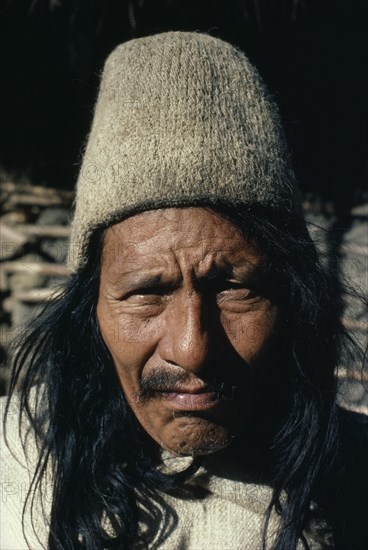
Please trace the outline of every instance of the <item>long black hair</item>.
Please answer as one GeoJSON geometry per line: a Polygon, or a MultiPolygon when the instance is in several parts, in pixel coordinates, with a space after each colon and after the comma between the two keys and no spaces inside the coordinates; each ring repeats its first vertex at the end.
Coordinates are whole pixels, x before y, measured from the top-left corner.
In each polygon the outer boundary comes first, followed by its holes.
{"type": "MultiPolygon", "coordinates": [[[[159,459],[157,447],[142,429],[128,405],[120,388],[111,357],[101,337],[96,315],[102,233],[96,232],[89,249],[87,265],[69,280],[62,296],[48,305],[25,337],[14,358],[10,393],[19,392],[21,414],[27,417],[40,443],[39,458],[36,472],[25,506],[32,504],[48,469],[52,469],[54,479],[48,544],[51,550],[130,548],[141,536],[138,523],[139,501],[147,516],[147,524],[160,526],[160,533],[148,533],[142,543],[165,539],[176,526],[175,510],[166,510],[162,518],[162,493],[171,491],[194,473],[201,459],[194,459],[190,467],[179,474],[165,476],[157,467],[159,459]],[[107,535],[105,519],[110,523],[114,536],[107,535]]],[[[295,548],[305,526],[311,501],[338,451],[338,426],[336,406],[336,370],[348,339],[341,322],[341,284],[320,261],[302,220],[284,223],[276,214],[222,207],[218,212],[232,221],[266,254],[281,291],[284,323],[278,374],[275,378],[283,388],[282,419],[270,432],[270,439],[263,443],[265,465],[268,469],[273,490],[273,496],[265,517],[264,547],[271,511],[275,510],[281,517],[281,526],[275,544],[276,550],[290,550],[295,548]]]]}

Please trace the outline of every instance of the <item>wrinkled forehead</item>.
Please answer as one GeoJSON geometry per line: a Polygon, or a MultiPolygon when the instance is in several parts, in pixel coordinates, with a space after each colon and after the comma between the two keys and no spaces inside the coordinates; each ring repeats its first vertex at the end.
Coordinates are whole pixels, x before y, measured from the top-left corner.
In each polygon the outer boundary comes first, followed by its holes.
{"type": "Polygon", "coordinates": [[[119,264],[133,264],[138,261],[143,267],[158,266],[167,261],[179,261],[198,263],[207,263],[209,268],[211,263],[218,265],[250,263],[258,264],[264,262],[264,256],[249,240],[240,227],[219,213],[207,208],[199,207],[186,207],[184,208],[168,208],[149,211],[132,216],[112,226],[105,231],[103,242],[102,257],[102,266],[112,267],[119,264]]]}

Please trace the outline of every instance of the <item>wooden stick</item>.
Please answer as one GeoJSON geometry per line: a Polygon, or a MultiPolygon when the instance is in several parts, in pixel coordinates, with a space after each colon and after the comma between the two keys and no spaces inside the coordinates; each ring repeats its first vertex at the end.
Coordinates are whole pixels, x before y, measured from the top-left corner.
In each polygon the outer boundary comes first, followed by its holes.
{"type": "Polygon", "coordinates": [[[33,194],[34,195],[39,195],[43,196],[48,195],[55,195],[62,196],[66,199],[71,201],[74,197],[74,192],[63,189],[60,189],[30,184],[25,184],[10,182],[3,182],[0,184],[0,188],[4,191],[9,193],[20,192],[20,191],[33,194]]]}
{"type": "Polygon", "coordinates": [[[37,236],[41,237],[60,238],[67,238],[70,236],[71,230],[69,226],[49,225],[45,226],[41,226],[33,224],[24,224],[17,226],[17,230],[21,233],[25,235],[37,236]]]}
{"type": "MultiPolygon", "coordinates": [[[[368,246],[360,245],[348,244],[344,244],[339,247],[339,253],[348,256],[354,255],[363,256],[368,256],[368,246]]],[[[319,243],[315,243],[318,253],[325,257],[328,253],[328,249],[325,243],[319,243]]],[[[352,260],[348,257],[348,261],[352,260]]]]}
{"type": "Polygon", "coordinates": [[[38,303],[47,301],[53,298],[59,297],[62,294],[63,290],[62,288],[39,288],[26,291],[20,291],[14,292],[11,296],[12,300],[31,303],[38,303]]]}
{"type": "Polygon", "coordinates": [[[336,375],[338,379],[351,379],[360,382],[368,382],[368,371],[364,370],[363,371],[359,370],[356,368],[352,369],[348,369],[344,367],[339,367],[336,372],[336,375]]]}
{"type": "Polygon", "coordinates": [[[64,277],[68,276],[69,272],[67,266],[60,264],[44,262],[31,262],[23,261],[17,260],[19,261],[11,261],[3,262],[1,265],[2,270],[6,273],[28,272],[40,273],[38,274],[49,276],[60,276],[64,277]]]}
{"type": "Polygon", "coordinates": [[[19,232],[19,228],[16,229],[6,224],[0,220],[0,235],[2,244],[8,243],[12,243],[13,245],[22,246],[27,240],[24,235],[19,232]]]}
{"type": "Polygon", "coordinates": [[[346,328],[352,330],[357,330],[365,332],[368,328],[368,321],[366,320],[355,320],[350,318],[344,317],[342,319],[342,323],[345,327],[346,328]]]}
{"type": "Polygon", "coordinates": [[[362,405],[354,405],[348,404],[344,402],[345,403],[338,403],[340,407],[346,410],[360,414],[363,414],[368,416],[368,406],[362,405]]]}
{"type": "Polygon", "coordinates": [[[67,205],[71,204],[71,200],[65,198],[60,196],[32,196],[32,195],[13,193],[9,198],[7,202],[9,206],[22,205],[39,206],[46,207],[50,206],[67,205]]]}

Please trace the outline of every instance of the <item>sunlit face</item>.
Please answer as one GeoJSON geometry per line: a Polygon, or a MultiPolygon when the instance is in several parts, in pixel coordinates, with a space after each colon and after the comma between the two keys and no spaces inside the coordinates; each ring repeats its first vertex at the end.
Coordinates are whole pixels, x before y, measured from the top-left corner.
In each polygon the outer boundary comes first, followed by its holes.
{"type": "Polygon", "coordinates": [[[179,454],[205,454],[222,449],[253,420],[252,413],[260,393],[270,354],[274,347],[279,309],[275,284],[267,269],[266,259],[246,238],[234,224],[209,209],[192,207],[155,210],[135,215],[109,228],[105,234],[101,264],[101,274],[97,313],[102,335],[114,361],[123,392],[138,421],[146,431],[161,447],[179,454]]]}

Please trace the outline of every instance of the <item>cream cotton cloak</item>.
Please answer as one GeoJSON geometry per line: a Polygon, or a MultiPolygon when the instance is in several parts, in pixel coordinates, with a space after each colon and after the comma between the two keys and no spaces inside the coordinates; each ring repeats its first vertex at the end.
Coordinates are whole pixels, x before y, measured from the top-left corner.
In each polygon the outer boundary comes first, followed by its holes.
{"type": "MultiPolygon", "coordinates": [[[[264,514],[271,497],[271,487],[228,478],[226,472],[211,472],[207,467],[202,467],[188,484],[189,491],[184,495],[170,496],[162,493],[159,506],[165,519],[166,529],[158,535],[156,525],[152,525],[151,521],[142,506],[140,524],[142,537],[135,548],[147,548],[143,540],[148,537],[148,549],[177,550],[255,550],[262,548],[261,537],[264,514]]],[[[45,500],[44,511],[37,500],[33,520],[35,525],[33,530],[28,507],[25,514],[25,537],[22,531],[22,512],[27,493],[31,483],[37,459],[37,447],[31,434],[27,440],[26,455],[23,450],[18,428],[18,409],[17,401],[13,400],[9,411],[6,434],[9,448],[2,435],[0,451],[1,464],[0,527],[0,550],[39,550],[47,548],[48,526],[52,488],[52,481],[49,476],[42,489],[45,500]]],[[[190,458],[177,458],[164,451],[162,467],[166,472],[173,472],[181,469],[187,465],[190,458]]],[[[311,549],[329,548],[318,537],[305,534],[311,549]]],[[[272,515],[269,531],[268,547],[272,549],[272,540],[278,526],[278,519],[272,515]]],[[[0,399],[2,418],[5,410],[5,398],[0,399]]],[[[144,506],[148,509],[151,504],[147,502],[144,506]]],[[[301,542],[297,548],[304,548],[301,542]]]]}

